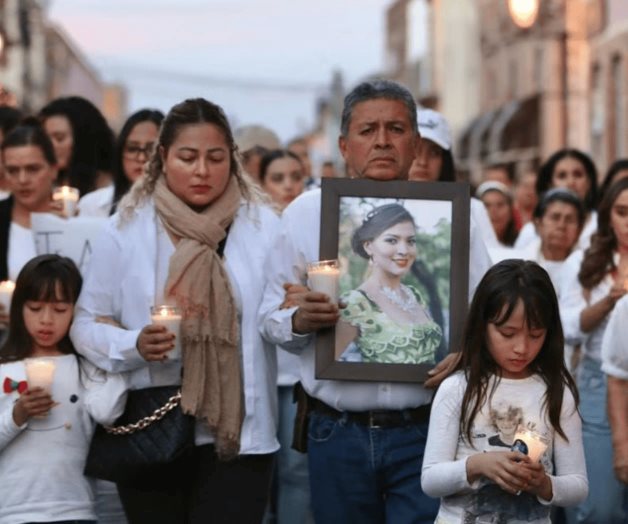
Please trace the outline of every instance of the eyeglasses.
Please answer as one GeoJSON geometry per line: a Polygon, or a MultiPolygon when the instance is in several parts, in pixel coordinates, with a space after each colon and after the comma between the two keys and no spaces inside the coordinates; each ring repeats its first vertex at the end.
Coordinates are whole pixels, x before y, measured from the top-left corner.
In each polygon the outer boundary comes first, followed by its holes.
{"type": "Polygon", "coordinates": [[[123,152],[124,157],[128,159],[139,159],[142,154],[148,159],[153,151],[154,143],[150,142],[152,143],[148,143],[143,147],[136,145],[125,145],[123,152]]]}

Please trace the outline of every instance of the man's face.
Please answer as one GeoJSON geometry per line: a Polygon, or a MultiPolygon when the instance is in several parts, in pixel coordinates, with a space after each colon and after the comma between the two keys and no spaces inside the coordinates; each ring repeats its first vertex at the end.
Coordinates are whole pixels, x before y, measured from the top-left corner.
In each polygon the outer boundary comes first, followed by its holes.
{"type": "Polygon", "coordinates": [[[418,149],[420,137],[412,127],[406,106],[402,101],[379,98],[358,103],[354,106],[347,135],[339,137],[339,148],[350,172],[361,178],[384,180],[407,179],[409,170],[418,149]]]}

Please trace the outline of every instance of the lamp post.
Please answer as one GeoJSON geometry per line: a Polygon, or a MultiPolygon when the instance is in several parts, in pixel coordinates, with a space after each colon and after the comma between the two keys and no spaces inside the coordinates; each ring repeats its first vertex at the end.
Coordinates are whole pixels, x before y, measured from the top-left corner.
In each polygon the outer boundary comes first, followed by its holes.
{"type": "Polygon", "coordinates": [[[535,22],[537,18],[539,9],[539,0],[508,0],[508,7],[511,18],[516,25],[522,29],[529,29],[535,22]]]}

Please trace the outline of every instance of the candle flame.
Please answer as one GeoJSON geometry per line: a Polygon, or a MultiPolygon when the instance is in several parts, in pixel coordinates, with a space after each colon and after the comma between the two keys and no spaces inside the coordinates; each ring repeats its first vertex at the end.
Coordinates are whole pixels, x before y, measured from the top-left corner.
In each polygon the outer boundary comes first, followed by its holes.
{"type": "Polygon", "coordinates": [[[11,291],[15,289],[15,284],[13,281],[7,280],[5,281],[0,282],[0,289],[6,290],[10,290],[11,291]]]}

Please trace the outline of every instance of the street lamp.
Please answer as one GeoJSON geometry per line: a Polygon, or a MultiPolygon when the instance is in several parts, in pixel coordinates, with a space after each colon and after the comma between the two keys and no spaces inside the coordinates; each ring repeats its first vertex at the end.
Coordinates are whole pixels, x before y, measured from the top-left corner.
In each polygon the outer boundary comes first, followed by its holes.
{"type": "Polygon", "coordinates": [[[537,18],[539,9],[539,0],[508,0],[508,6],[511,18],[517,26],[523,29],[529,29],[535,22],[537,18]]]}

